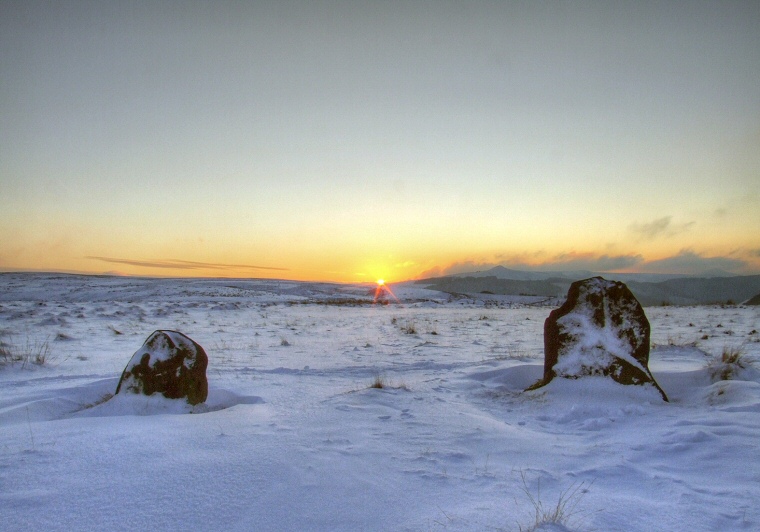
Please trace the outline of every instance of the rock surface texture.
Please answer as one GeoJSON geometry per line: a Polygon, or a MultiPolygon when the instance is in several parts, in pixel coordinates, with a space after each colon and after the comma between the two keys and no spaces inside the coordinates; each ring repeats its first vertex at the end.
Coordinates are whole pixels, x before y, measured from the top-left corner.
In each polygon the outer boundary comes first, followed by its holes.
{"type": "Polygon", "coordinates": [[[549,383],[554,377],[577,378],[594,375],[608,376],[621,384],[632,385],[653,385],[667,402],[667,396],[655,381],[648,367],[650,344],[650,325],[642,307],[624,283],[605,280],[600,276],[572,283],[569,289],[567,299],[561,307],[551,312],[544,325],[545,363],[543,380],[534,387],[539,387],[549,383]]]}
{"type": "Polygon", "coordinates": [[[203,348],[197,343],[183,334],[175,331],[159,330],[151,334],[140,349],[134,354],[124,370],[116,390],[116,394],[126,391],[138,394],[151,395],[157,392],[170,399],[178,399],[185,398],[189,404],[194,405],[204,402],[208,394],[208,385],[206,375],[208,358],[203,348]]]}

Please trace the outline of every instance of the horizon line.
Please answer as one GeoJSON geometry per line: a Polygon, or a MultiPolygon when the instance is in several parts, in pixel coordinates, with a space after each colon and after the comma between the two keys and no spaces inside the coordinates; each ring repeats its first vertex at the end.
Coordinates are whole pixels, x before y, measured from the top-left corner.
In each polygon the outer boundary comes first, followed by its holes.
{"type": "MultiPolygon", "coordinates": [[[[378,282],[373,280],[363,281],[344,281],[328,280],[296,279],[280,277],[226,276],[192,275],[180,275],[138,274],[118,272],[96,272],[77,270],[55,269],[17,268],[0,267],[0,275],[11,274],[72,275],[70,276],[128,278],[190,280],[244,280],[281,281],[301,283],[348,284],[363,284],[374,285],[378,282]]],[[[545,274],[552,273],[562,273],[585,272],[594,274],[617,275],[669,276],[674,277],[709,278],[758,276],[760,273],[736,274],[727,271],[728,276],[717,276],[705,277],[703,273],[670,273],[648,272],[612,272],[585,270],[555,270],[551,271],[531,270],[518,270],[503,267],[516,272],[545,274]]],[[[432,279],[468,275],[466,274],[483,273],[490,269],[427,277],[419,277],[396,281],[385,280],[385,284],[397,284],[432,279]]],[[[522,282],[529,282],[529,279],[522,282]]]]}

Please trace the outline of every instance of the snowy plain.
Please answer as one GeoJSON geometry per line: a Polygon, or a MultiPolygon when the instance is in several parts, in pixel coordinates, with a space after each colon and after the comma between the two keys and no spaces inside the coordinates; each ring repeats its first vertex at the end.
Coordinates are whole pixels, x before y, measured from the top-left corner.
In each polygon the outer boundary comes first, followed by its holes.
{"type": "Polygon", "coordinates": [[[6,363],[0,367],[0,529],[5,531],[52,530],[408,531],[529,530],[536,518],[532,499],[549,508],[569,499],[564,530],[654,531],[760,530],[760,357],[760,307],[646,307],[652,330],[651,371],[671,400],[665,404],[653,388],[627,387],[598,378],[560,379],[537,391],[522,391],[541,377],[543,366],[543,322],[553,307],[537,299],[500,297],[459,298],[409,285],[392,286],[399,301],[372,305],[374,287],[257,280],[177,280],[32,274],[0,274],[0,342],[5,353],[45,355],[45,363],[6,363]],[[209,357],[207,402],[195,407],[154,396],[112,395],[125,364],[156,329],[180,330],[203,346],[209,357]],[[714,381],[707,364],[725,349],[741,349],[751,366],[732,380],[714,381]]]}

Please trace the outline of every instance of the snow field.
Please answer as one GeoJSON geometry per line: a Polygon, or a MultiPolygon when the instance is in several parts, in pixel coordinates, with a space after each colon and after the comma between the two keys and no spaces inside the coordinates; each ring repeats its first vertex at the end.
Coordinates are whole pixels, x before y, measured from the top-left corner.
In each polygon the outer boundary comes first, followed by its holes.
{"type": "Polygon", "coordinates": [[[650,368],[672,403],[663,403],[653,388],[624,387],[600,378],[556,381],[534,392],[521,391],[542,376],[544,323],[549,307],[487,308],[482,302],[448,301],[447,295],[393,287],[404,305],[327,305],[335,297],[365,297],[365,287],[255,281],[152,281],[140,279],[3,276],[8,288],[0,298],[0,341],[11,352],[24,343],[51,347],[45,365],[8,364],[0,368],[0,520],[3,530],[458,530],[517,530],[531,526],[535,514],[525,488],[549,507],[571,489],[578,488],[575,512],[566,523],[571,530],[755,530],[760,528],[760,460],[756,457],[760,425],[760,374],[750,367],[737,380],[712,382],[706,364],[726,347],[740,346],[749,361],[760,358],[760,314],[754,307],[645,308],[653,329],[650,368]],[[109,399],[129,358],[155,329],[179,330],[197,341],[209,354],[209,399],[195,407],[157,397],[122,395],[109,399]],[[369,388],[379,376],[384,388],[369,388]]]}

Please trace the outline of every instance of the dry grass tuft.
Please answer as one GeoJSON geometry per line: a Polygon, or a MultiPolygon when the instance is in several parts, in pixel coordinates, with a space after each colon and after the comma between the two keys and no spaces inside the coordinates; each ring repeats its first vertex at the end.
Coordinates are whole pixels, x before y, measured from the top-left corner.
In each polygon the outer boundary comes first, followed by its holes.
{"type": "Polygon", "coordinates": [[[392,383],[386,379],[383,375],[377,374],[372,382],[368,387],[368,389],[391,389],[398,390],[411,391],[407,384],[403,382],[396,384],[392,383]]]}
{"type": "Polygon", "coordinates": [[[583,514],[576,508],[587,492],[590,485],[585,482],[571,484],[567,489],[561,492],[556,503],[545,505],[541,498],[540,478],[534,496],[527,484],[525,473],[520,471],[522,485],[521,490],[527,497],[534,510],[533,522],[527,526],[518,525],[520,532],[533,532],[546,529],[558,530],[563,529],[577,528],[579,520],[583,519],[583,514]]]}
{"type": "Polygon", "coordinates": [[[715,357],[708,365],[711,376],[714,381],[729,380],[735,379],[741,371],[750,365],[748,360],[746,359],[743,347],[739,346],[726,346],[719,357],[715,357]]]}
{"type": "Polygon", "coordinates": [[[48,340],[40,341],[27,337],[25,341],[19,344],[7,343],[4,342],[0,344],[0,367],[9,366],[19,364],[22,369],[33,365],[42,366],[48,363],[51,359],[51,350],[48,340]]]}

